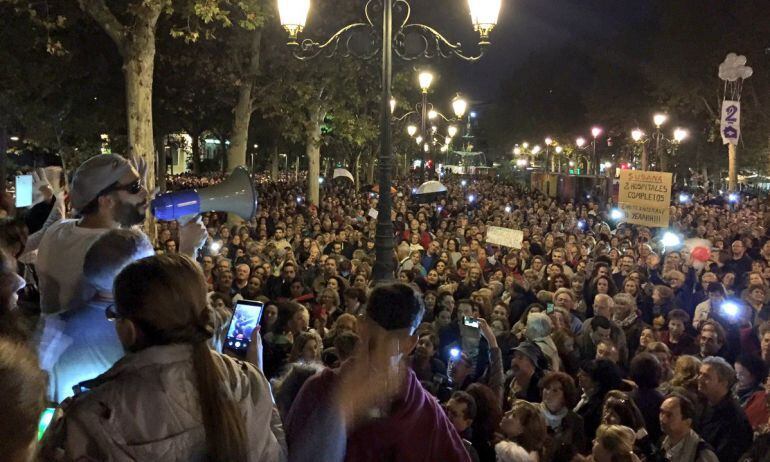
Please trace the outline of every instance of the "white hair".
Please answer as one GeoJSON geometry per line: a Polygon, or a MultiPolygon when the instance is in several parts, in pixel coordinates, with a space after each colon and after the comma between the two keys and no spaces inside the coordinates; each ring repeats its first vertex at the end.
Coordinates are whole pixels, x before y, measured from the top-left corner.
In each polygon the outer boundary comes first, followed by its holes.
{"type": "Polygon", "coordinates": [[[535,459],[522,447],[514,442],[506,441],[502,441],[495,445],[495,454],[496,452],[498,462],[535,462],[535,459]]]}
{"type": "Polygon", "coordinates": [[[550,319],[545,313],[530,313],[527,318],[526,327],[526,334],[527,338],[534,341],[534,340],[546,337],[552,333],[552,324],[550,319]]]}

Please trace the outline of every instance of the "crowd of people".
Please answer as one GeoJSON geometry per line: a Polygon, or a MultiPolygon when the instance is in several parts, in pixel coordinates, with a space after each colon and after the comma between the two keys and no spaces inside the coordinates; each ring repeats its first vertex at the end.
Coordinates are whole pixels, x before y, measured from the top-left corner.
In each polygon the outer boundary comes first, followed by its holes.
{"type": "MultiPolygon", "coordinates": [[[[259,196],[258,215],[246,223],[212,211],[187,224],[160,221],[149,235],[140,230],[150,198],[142,183],[142,166],[115,155],[102,155],[83,163],[69,184],[67,197],[48,192],[26,217],[4,218],[0,225],[0,399],[10,415],[0,429],[0,460],[78,460],[505,461],[670,461],[770,462],[770,236],[767,232],[767,206],[762,198],[743,196],[736,202],[704,190],[671,205],[669,229],[651,229],[612,218],[610,201],[562,202],[497,178],[442,177],[448,194],[427,205],[414,200],[415,178],[398,178],[393,196],[395,282],[375,285],[372,274],[378,194],[339,178],[325,183],[319,204],[306,202],[303,179],[252,176],[259,196]],[[224,338],[240,300],[261,303],[262,315],[243,352],[229,349],[224,338]],[[521,248],[502,246],[485,240],[490,226],[523,231],[521,248]],[[706,258],[681,245],[663,246],[664,230],[708,243],[706,258]],[[40,445],[33,443],[44,407],[57,408],[40,445]],[[65,204],[74,218],[63,220],[65,204]]],[[[224,179],[186,174],[167,178],[169,190],[204,187],[224,179]]]]}

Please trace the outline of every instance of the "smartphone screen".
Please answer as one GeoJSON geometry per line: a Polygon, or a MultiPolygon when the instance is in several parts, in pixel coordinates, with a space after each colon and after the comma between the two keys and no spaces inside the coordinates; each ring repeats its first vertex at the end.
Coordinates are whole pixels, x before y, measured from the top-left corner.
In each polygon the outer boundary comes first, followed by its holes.
{"type": "Polygon", "coordinates": [[[33,179],[32,175],[17,175],[15,183],[16,194],[15,199],[15,206],[18,208],[31,207],[33,200],[33,179]]]}
{"type": "Polygon", "coordinates": [[[38,441],[41,440],[46,430],[50,424],[54,415],[55,408],[46,408],[41,415],[39,422],[38,429],[38,441]]]}
{"type": "Polygon", "coordinates": [[[259,324],[264,308],[264,303],[255,301],[245,300],[239,300],[235,306],[234,312],[225,340],[225,346],[236,352],[244,353],[249,345],[254,328],[259,324]]]}
{"type": "Polygon", "coordinates": [[[546,314],[550,314],[554,312],[554,304],[552,303],[548,303],[546,309],[546,314]]]}
{"type": "Polygon", "coordinates": [[[470,327],[478,329],[479,327],[479,320],[471,317],[465,316],[464,319],[464,325],[470,327]]]}

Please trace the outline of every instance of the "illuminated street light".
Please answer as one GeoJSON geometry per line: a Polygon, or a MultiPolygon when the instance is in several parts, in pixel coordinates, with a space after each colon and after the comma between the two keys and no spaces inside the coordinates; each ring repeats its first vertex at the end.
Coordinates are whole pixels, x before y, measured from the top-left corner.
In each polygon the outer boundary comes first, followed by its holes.
{"type": "Polygon", "coordinates": [[[520,155],[521,153],[522,152],[520,147],[516,146],[513,150],[514,155],[520,155]]]}
{"type": "Polygon", "coordinates": [[[390,103],[391,114],[393,114],[395,110],[396,106],[396,102],[395,98],[391,98],[390,101],[389,105],[390,103]]]}
{"type": "Polygon", "coordinates": [[[428,153],[430,151],[430,147],[428,143],[425,143],[423,146],[423,148],[424,152],[428,153]]]}
{"type": "Polygon", "coordinates": [[[586,141],[583,137],[578,137],[576,140],[576,144],[578,148],[582,148],[585,145],[586,141]]]}
{"type": "Polygon", "coordinates": [[[529,148],[529,144],[528,142],[524,142],[523,144],[522,142],[522,146],[524,149],[528,149],[529,148]]]}
{"type": "Polygon", "coordinates": [[[418,75],[419,85],[423,93],[428,93],[427,92],[430,87],[433,80],[433,74],[427,71],[423,71],[418,75]]]}
{"type": "Polygon", "coordinates": [[[544,141],[546,146],[551,146],[553,143],[553,139],[550,137],[546,137],[544,141]]]}
{"type": "Polygon", "coordinates": [[[680,128],[676,128],[673,133],[673,137],[675,142],[677,143],[681,143],[682,141],[688,137],[688,131],[684,129],[680,128]]]}
{"type": "Polygon", "coordinates": [[[428,111],[428,119],[432,120],[433,119],[434,119],[438,116],[438,112],[435,110],[432,109],[428,111]]]}
{"type": "Polygon", "coordinates": [[[289,33],[290,40],[290,44],[296,44],[299,33],[304,29],[310,5],[310,0],[283,0],[278,2],[278,6],[280,21],[285,30],[289,33]]]}
{"type": "Polygon", "coordinates": [[[602,129],[598,127],[593,127],[591,130],[592,137],[595,139],[596,138],[602,133],[602,129]]]}
{"type": "Polygon", "coordinates": [[[452,99],[452,105],[454,113],[457,118],[461,118],[465,115],[467,108],[467,102],[459,93],[452,99]]]}
{"type": "Polygon", "coordinates": [[[414,125],[411,125],[407,126],[407,132],[410,137],[413,137],[417,131],[417,127],[414,125]]]}
{"type": "Polygon", "coordinates": [[[563,151],[563,147],[561,146],[556,146],[555,151],[557,154],[561,154],[563,151]]]}
{"type": "Polygon", "coordinates": [[[660,113],[654,115],[653,119],[654,125],[658,128],[659,128],[667,121],[668,117],[667,115],[660,113]]]}
{"type": "Polygon", "coordinates": [[[418,145],[421,145],[423,140],[423,137],[420,135],[418,135],[415,140],[418,145]]]}
{"type": "Polygon", "coordinates": [[[458,129],[456,126],[452,125],[450,125],[447,129],[447,131],[450,137],[454,138],[454,137],[457,133],[458,129]]]}
{"type": "Polygon", "coordinates": [[[638,128],[633,130],[632,129],[631,136],[634,142],[640,142],[643,138],[645,134],[644,133],[641,129],[638,128]]]}
{"type": "Polygon", "coordinates": [[[538,145],[537,145],[532,148],[532,152],[533,154],[537,154],[541,151],[541,147],[538,145]]]}

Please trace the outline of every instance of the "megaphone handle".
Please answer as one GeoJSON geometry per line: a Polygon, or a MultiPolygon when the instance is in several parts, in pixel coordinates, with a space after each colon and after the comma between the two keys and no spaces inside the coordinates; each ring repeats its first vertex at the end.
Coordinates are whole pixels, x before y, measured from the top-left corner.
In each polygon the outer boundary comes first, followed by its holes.
{"type": "Polygon", "coordinates": [[[178,218],[177,219],[178,222],[180,226],[185,226],[197,217],[198,217],[198,215],[192,214],[188,215],[185,215],[178,218]]]}

